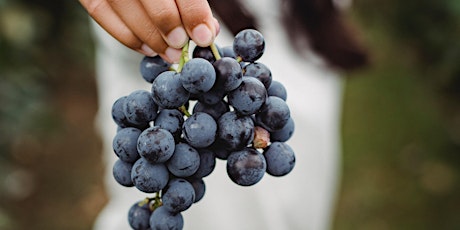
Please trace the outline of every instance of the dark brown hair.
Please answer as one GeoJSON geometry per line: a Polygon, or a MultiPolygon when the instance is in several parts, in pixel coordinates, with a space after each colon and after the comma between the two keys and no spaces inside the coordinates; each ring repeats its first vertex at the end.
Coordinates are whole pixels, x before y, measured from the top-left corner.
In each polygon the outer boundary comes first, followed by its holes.
{"type": "MultiPolygon", "coordinates": [[[[354,29],[340,10],[333,4],[332,0],[283,0],[283,21],[294,48],[305,48],[304,45],[308,44],[314,51],[320,55],[333,67],[344,70],[350,70],[365,66],[368,62],[368,55],[366,50],[357,37],[354,29]]],[[[241,30],[247,28],[257,28],[257,20],[248,12],[244,8],[238,0],[208,0],[211,6],[221,19],[224,24],[235,34],[241,30]]]]}

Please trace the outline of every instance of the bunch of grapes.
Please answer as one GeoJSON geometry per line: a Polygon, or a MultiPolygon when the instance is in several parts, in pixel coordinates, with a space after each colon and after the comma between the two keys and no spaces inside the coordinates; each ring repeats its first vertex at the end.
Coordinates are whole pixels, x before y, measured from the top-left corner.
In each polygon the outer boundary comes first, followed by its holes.
{"type": "Polygon", "coordinates": [[[261,33],[250,28],[237,34],[231,46],[220,48],[214,44],[209,47],[195,47],[189,59],[189,44],[184,46],[180,63],[175,67],[158,57],[144,57],[139,67],[142,77],[151,84],[151,91],[137,90],[116,100],[112,108],[112,116],[119,129],[113,140],[113,149],[118,158],[113,167],[113,176],[120,185],[135,188],[152,196],[134,203],[128,213],[128,221],[133,229],[183,229],[183,218],[181,214],[204,196],[205,190],[204,178],[212,173],[218,160],[226,160],[227,174],[232,181],[241,186],[250,186],[259,182],[266,173],[275,176],[284,176],[292,170],[295,164],[295,156],[291,147],[285,143],[294,133],[294,124],[286,100],[287,96],[285,87],[279,82],[272,79],[272,75],[268,67],[257,61],[262,55],[265,49],[265,41],[261,33]]]}

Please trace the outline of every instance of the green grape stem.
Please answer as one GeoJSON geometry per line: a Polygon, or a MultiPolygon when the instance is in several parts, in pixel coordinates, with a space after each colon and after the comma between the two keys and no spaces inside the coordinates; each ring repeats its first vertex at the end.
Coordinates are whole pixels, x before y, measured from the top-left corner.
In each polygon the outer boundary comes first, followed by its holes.
{"type": "Polygon", "coordinates": [[[179,107],[179,109],[185,116],[190,117],[191,115],[187,109],[186,109],[185,105],[181,105],[183,106],[179,107]]]}
{"type": "Polygon", "coordinates": [[[181,57],[179,63],[178,67],[176,71],[180,73],[182,69],[185,64],[185,63],[189,61],[189,47],[190,39],[184,46],[182,49],[181,57]]]}
{"type": "Polygon", "coordinates": [[[216,43],[212,43],[210,46],[212,52],[216,60],[222,59],[221,58],[221,57],[216,45],[214,44],[216,43]]]}
{"type": "Polygon", "coordinates": [[[147,197],[138,203],[139,206],[144,206],[142,205],[148,204],[151,211],[153,211],[157,208],[163,205],[161,199],[160,194],[158,191],[155,195],[155,197],[147,197]]]}

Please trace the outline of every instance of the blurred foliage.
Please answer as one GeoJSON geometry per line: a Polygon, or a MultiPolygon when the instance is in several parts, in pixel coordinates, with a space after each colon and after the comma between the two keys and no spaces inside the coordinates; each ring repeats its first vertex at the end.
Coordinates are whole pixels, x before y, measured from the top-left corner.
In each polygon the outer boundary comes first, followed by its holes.
{"type": "Polygon", "coordinates": [[[352,78],[348,81],[344,100],[343,133],[344,138],[343,177],[334,229],[376,229],[381,230],[392,229],[460,229],[460,222],[456,214],[460,212],[460,183],[460,72],[460,2],[455,0],[410,0],[406,1],[356,0],[352,11],[355,21],[362,26],[362,34],[373,57],[373,63],[368,69],[350,74],[352,78]]]}
{"type": "Polygon", "coordinates": [[[60,70],[67,67],[65,61],[80,62],[88,67],[91,62],[92,58],[89,48],[76,47],[76,44],[85,45],[90,44],[86,34],[77,32],[83,29],[81,23],[83,15],[77,2],[54,0],[1,0],[0,7],[0,73],[1,80],[0,91],[0,133],[0,150],[2,159],[8,158],[9,149],[14,140],[23,136],[45,132],[52,132],[59,123],[48,103],[51,99],[49,92],[56,84],[58,78],[67,77],[62,75],[65,71],[60,70]],[[71,56],[63,59],[61,54],[70,53],[80,53],[87,52],[81,55],[87,58],[80,60],[73,60],[71,56]],[[81,42],[86,40],[86,44],[81,42]]]}
{"type": "MultiPolygon", "coordinates": [[[[62,220],[50,221],[53,216],[59,219],[69,219],[69,213],[78,211],[86,204],[79,204],[80,197],[86,195],[86,191],[93,181],[101,178],[89,174],[95,173],[81,164],[92,161],[93,168],[100,158],[93,153],[101,150],[96,147],[97,139],[91,139],[95,104],[80,99],[95,101],[96,97],[92,69],[94,60],[87,16],[77,1],[45,0],[0,0],[0,224],[0,230],[16,229],[28,229],[32,226],[39,229],[69,229],[62,220]],[[75,108],[85,103],[87,108],[70,109],[69,103],[74,103],[75,108]],[[69,167],[77,159],[82,168],[69,167]],[[79,129],[75,129],[70,122],[78,122],[79,129]],[[78,189],[70,189],[78,183],[78,189]],[[57,215],[53,208],[59,210],[57,215]],[[56,173],[64,168],[67,170],[56,173]]],[[[70,223],[71,227],[83,229],[91,223],[70,223]]],[[[80,222],[87,216],[79,214],[75,220],[80,222]]],[[[93,205],[102,204],[93,200],[93,205]]]]}
{"type": "Polygon", "coordinates": [[[436,1],[428,0],[408,0],[404,1],[390,0],[356,0],[354,7],[355,11],[363,25],[371,31],[375,28],[380,31],[379,36],[383,35],[390,39],[390,43],[397,44],[394,60],[410,63],[419,70],[422,77],[429,78],[435,86],[446,93],[453,94],[456,96],[460,95],[460,19],[460,1],[456,0],[440,0],[436,1]],[[401,60],[401,52],[404,58],[410,58],[410,60],[401,60]],[[409,52],[412,56],[404,55],[409,52]]]}

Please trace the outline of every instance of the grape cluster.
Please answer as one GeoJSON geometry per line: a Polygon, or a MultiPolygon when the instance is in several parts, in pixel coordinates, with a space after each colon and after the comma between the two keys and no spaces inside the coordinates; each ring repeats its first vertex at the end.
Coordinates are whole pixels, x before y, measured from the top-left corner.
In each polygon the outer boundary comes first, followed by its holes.
{"type": "Polygon", "coordinates": [[[237,34],[231,46],[221,48],[214,44],[209,47],[195,47],[189,59],[188,44],[184,47],[182,57],[177,67],[166,62],[158,56],[143,58],[140,64],[140,71],[143,78],[151,84],[151,91],[137,90],[116,100],[112,107],[112,118],[118,126],[118,130],[113,140],[113,149],[118,158],[113,167],[113,176],[121,186],[134,187],[143,192],[155,195],[142,200],[136,201],[128,211],[128,221],[133,229],[183,229],[182,212],[190,208],[192,204],[201,200],[205,192],[204,178],[212,173],[218,160],[226,160],[227,174],[232,181],[241,186],[250,186],[259,182],[266,173],[273,176],[284,176],[292,170],[295,164],[295,154],[286,142],[294,133],[294,122],[290,115],[290,111],[286,101],[287,95],[285,87],[279,82],[272,79],[270,69],[262,63],[256,61],[264,54],[265,46],[264,36],[256,30],[246,29],[237,34]]]}

